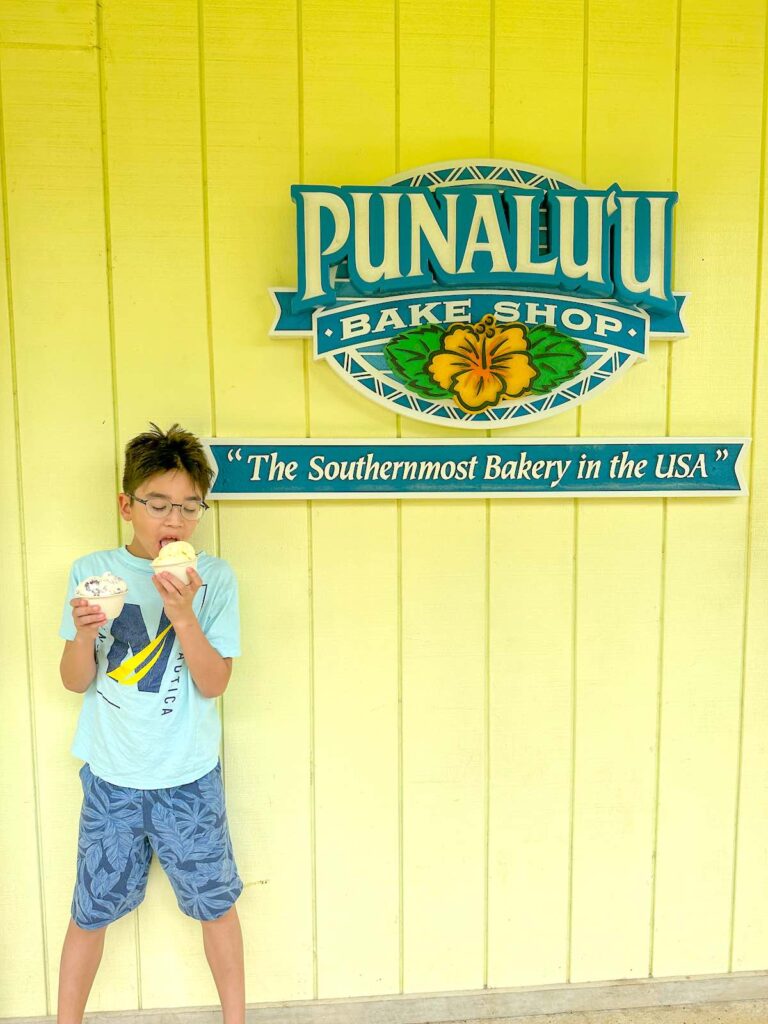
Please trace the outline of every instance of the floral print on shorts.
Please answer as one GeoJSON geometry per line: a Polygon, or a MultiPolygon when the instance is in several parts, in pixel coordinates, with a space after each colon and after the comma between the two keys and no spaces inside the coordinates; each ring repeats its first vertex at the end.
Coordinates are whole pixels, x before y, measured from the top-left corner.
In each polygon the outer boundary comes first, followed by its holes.
{"type": "Polygon", "coordinates": [[[83,929],[96,929],[111,923],[137,907],[144,898],[149,868],[154,850],[171,882],[181,911],[197,920],[213,920],[223,915],[236,901],[243,889],[234,858],[227,822],[220,764],[196,781],[176,787],[145,790],[116,786],[94,775],[86,763],[80,771],[84,794],[78,842],[77,877],[72,904],[72,918],[83,929]]]}

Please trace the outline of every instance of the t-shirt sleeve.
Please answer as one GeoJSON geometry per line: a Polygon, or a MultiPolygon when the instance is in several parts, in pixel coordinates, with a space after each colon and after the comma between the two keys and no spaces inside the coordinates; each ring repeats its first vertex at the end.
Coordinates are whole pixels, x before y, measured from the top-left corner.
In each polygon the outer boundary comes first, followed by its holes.
{"type": "Polygon", "coordinates": [[[217,577],[207,614],[203,614],[201,626],[206,637],[211,645],[223,657],[236,657],[240,655],[240,624],[238,587],[237,580],[230,566],[224,562],[217,577]]]}
{"type": "Polygon", "coordinates": [[[80,579],[78,572],[78,563],[74,562],[70,571],[60,628],[59,635],[66,640],[74,640],[76,637],[76,630],[72,614],[72,608],[69,603],[71,599],[75,596],[75,591],[80,579]]]}

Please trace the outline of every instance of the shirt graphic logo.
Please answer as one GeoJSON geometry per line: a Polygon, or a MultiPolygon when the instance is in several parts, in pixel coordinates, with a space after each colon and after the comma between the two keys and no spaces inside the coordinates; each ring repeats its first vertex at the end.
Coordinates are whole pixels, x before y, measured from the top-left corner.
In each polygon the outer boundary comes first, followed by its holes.
{"type": "Polygon", "coordinates": [[[113,642],[108,655],[107,676],[124,686],[137,685],[138,691],[158,693],[175,639],[175,633],[163,609],[156,637],[151,641],[139,605],[125,604],[120,616],[112,623],[113,642]],[[133,652],[131,657],[126,657],[129,651],[133,652]]]}

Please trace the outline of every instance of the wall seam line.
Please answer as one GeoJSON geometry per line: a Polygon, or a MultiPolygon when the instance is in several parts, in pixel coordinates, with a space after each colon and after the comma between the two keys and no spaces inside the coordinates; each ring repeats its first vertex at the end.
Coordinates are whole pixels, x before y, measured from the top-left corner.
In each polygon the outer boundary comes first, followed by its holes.
{"type": "MultiPolygon", "coordinates": [[[[99,118],[102,173],[102,187],[104,218],[105,266],[109,339],[115,462],[114,467],[116,492],[121,491],[121,482],[119,470],[121,452],[119,442],[119,415],[117,399],[116,338],[114,310],[114,285],[112,265],[112,241],[108,151],[108,141],[106,109],[106,70],[104,65],[103,28],[102,5],[96,0],[96,14],[97,36],[100,43],[98,49],[97,71],[99,94],[99,118]]],[[[115,509],[118,546],[120,542],[120,518],[119,509],[115,509]]]]}
{"type": "MultiPolygon", "coordinates": [[[[483,732],[484,738],[485,762],[483,824],[484,861],[483,870],[483,926],[482,983],[484,988],[488,987],[490,972],[490,779],[493,775],[490,771],[490,699],[492,695],[490,688],[490,591],[490,568],[492,568],[490,534],[492,527],[492,501],[485,499],[485,631],[484,672],[485,680],[483,732]]],[[[489,37],[488,138],[488,157],[496,157],[496,0],[489,0],[489,18],[488,33],[489,37]]],[[[484,435],[489,438],[495,435],[489,428],[484,435]]]]}
{"type": "Polygon", "coordinates": [[[491,667],[490,646],[491,632],[490,628],[491,572],[491,502],[489,498],[484,502],[485,508],[485,567],[484,618],[485,622],[484,637],[484,804],[484,820],[483,925],[484,936],[483,951],[483,988],[489,988],[489,936],[490,916],[489,912],[490,878],[490,820],[491,752],[491,667]]]}
{"type": "Polygon", "coordinates": [[[571,599],[571,692],[571,764],[569,802],[568,873],[567,900],[567,919],[566,982],[570,983],[572,979],[573,903],[574,871],[576,776],[577,708],[577,639],[578,617],[577,607],[578,591],[578,553],[579,507],[577,499],[573,499],[572,566],[571,599]]]}
{"type": "MultiPolygon", "coordinates": [[[[668,532],[669,526],[668,517],[669,507],[667,498],[662,498],[661,570],[659,584],[659,633],[657,687],[655,774],[654,785],[654,812],[652,836],[648,976],[653,977],[655,949],[658,864],[659,817],[661,786],[661,762],[664,682],[664,661],[665,657],[668,532]]],[[[675,62],[672,143],[672,190],[677,190],[678,168],[681,45],[682,31],[682,0],[677,0],[676,19],[675,62]]],[[[672,402],[673,341],[667,341],[665,437],[670,437],[672,402]]]]}
{"type": "MultiPolygon", "coordinates": [[[[119,441],[119,416],[117,399],[116,340],[114,309],[114,286],[112,266],[112,247],[111,212],[108,157],[108,138],[106,122],[106,88],[105,49],[103,45],[103,25],[102,4],[97,0],[96,6],[97,52],[97,73],[99,93],[99,118],[102,173],[102,190],[104,217],[105,263],[109,341],[110,349],[110,371],[112,398],[115,489],[117,494],[121,489],[121,482],[119,468],[121,455],[119,441]]],[[[115,508],[117,541],[119,547],[121,533],[119,508],[115,508]]]]}
{"type": "MultiPolygon", "coordinates": [[[[404,662],[403,626],[403,517],[402,500],[396,499],[397,591],[397,733],[398,785],[398,991],[402,994],[405,990],[404,864],[404,752],[403,733],[404,725],[403,702],[404,662]]],[[[394,119],[395,172],[400,172],[401,150],[400,136],[401,126],[401,97],[400,0],[394,0],[394,78],[395,94],[394,119]]],[[[395,415],[395,431],[398,438],[402,438],[402,419],[400,415],[395,415]]]]}
{"type": "MultiPolygon", "coordinates": [[[[204,280],[206,331],[209,371],[209,387],[211,436],[217,437],[217,423],[215,367],[213,340],[211,278],[210,271],[210,234],[208,190],[207,139],[207,113],[206,96],[203,0],[197,0],[198,70],[198,91],[200,147],[204,280]]],[[[217,700],[221,724],[221,748],[222,782],[225,799],[227,790],[225,717],[226,713],[226,691],[217,700]]],[[[220,502],[213,502],[213,514],[214,552],[218,558],[221,554],[220,502]]]]}
{"type": "Polygon", "coordinates": [[[206,328],[208,348],[212,436],[216,436],[217,426],[217,418],[214,353],[213,348],[212,296],[210,265],[210,226],[207,154],[208,150],[207,125],[207,101],[205,70],[204,15],[203,0],[198,0],[198,78],[200,129],[201,183],[206,311],[206,328]]]}
{"type": "MultiPolygon", "coordinates": [[[[105,54],[102,0],[96,0],[95,7],[97,74],[99,101],[100,150],[102,170],[102,189],[104,220],[105,258],[109,342],[110,350],[110,378],[112,397],[114,460],[115,488],[117,494],[122,489],[119,469],[121,457],[118,402],[116,337],[114,307],[114,291],[110,188],[109,177],[105,54]]],[[[139,912],[134,916],[133,929],[136,957],[137,1008],[142,1010],[141,939],[139,912]]],[[[115,508],[117,545],[120,546],[121,532],[119,508],[115,508]]]]}
{"type": "Polygon", "coordinates": [[[399,942],[398,986],[401,994],[405,992],[404,963],[404,800],[403,689],[403,544],[402,517],[402,501],[396,500],[397,529],[397,685],[397,707],[398,785],[398,855],[399,895],[398,900],[399,942]]]}
{"type": "Polygon", "coordinates": [[[496,48],[495,43],[496,33],[495,29],[496,15],[496,5],[495,0],[489,0],[490,6],[490,62],[489,75],[490,79],[489,88],[490,115],[489,132],[489,139],[490,155],[495,156],[495,122],[496,112],[495,108],[496,98],[495,82],[496,58],[496,48]]]}
{"type": "MultiPolygon", "coordinates": [[[[198,48],[198,92],[200,120],[201,194],[203,226],[203,247],[206,311],[206,332],[209,366],[209,381],[211,436],[217,436],[217,416],[212,314],[212,294],[210,264],[210,226],[207,154],[208,150],[207,131],[207,98],[205,72],[204,17],[203,0],[198,0],[197,14],[198,48]]],[[[221,723],[221,748],[222,782],[225,799],[227,790],[226,751],[226,714],[227,700],[225,691],[217,700],[221,723]]],[[[221,506],[219,502],[213,502],[213,513],[214,551],[221,558],[221,506]]]]}
{"type": "Polygon", "coordinates": [[[313,551],[313,503],[307,500],[307,572],[308,576],[309,688],[309,745],[310,823],[311,873],[311,910],[313,999],[319,999],[318,954],[317,901],[317,842],[315,770],[316,761],[315,722],[315,642],[314,638],[315,618],[314,614],[313,551]]]}
{"type": "MultiPolygon", "coordinates": [[[[309,753],[310,853],[312,969],[312,998],[317,999],[319,991],[317,902],[317,847],[315,769],[315,636],[313,566],[313,502],[307,499],[307,569],[309,645],[308,649],[309,753]]],[[[297,99],[299,163],[299,181],[303,183],[305,178],[304,92],[303,41],[303,17],[302,0],[296,1],[297,62],[297,99]]],[[[305,421],[305,437],[311,437],[311,417],[309,375],[309,339],[303,339],[303,352],[305,421]]]]}
{"type": "Polygon", "coordinates": [[[11,252],[5,129],[5,114],[2,78],[2,68],[0,68],[0,188],[2,195],[3,221],[4,226],[3,237],[6,281],[14,429],[18,512],[21,559],[27,675],[27,691],[35,816],[39,903],[43,961],[42,968],[46,1013],[51,1014],[51,992],[49,976],[49,944],[45,911],[45,883],[42,829],[40,809],[38,751],[32,665],[32,644],[28,574],[24,495],[24,479],[22,458],[15,320],[11,266],[11,252]]]}
{"type": "MultiPolygon", "coordinates": [[[[572,644],[571,661],[571,779],[569,799],[569,822],[566,979],[570,983],[572,979],[573,945],[573,908],[576,788],[577,743],[578,653],[578,590],[579,506],[578,499],[573,498],[573,539],[571,599],[572,605],[571,640],[572,644]]],[[[587,178],[588,77],[589,63],[589,0],[584,0],[582,54],[582,121],[581,144],[581,179],[586,184],[587,178]]],[[[582,409],[580,405],[576,411],[576,437],[582,437],[582,409]]]]}
{"type": "MultiPolygon", "coordinates": [[[[400,0],[394,0],[394,76],[395,98],[394,110],[395,120],[395,173],[400,171],[401,148],[400,141],[401,106],[401,64],[400,41],[400,0]]],[[[397,416],[398,422],[401,417],[397,416]]]]}

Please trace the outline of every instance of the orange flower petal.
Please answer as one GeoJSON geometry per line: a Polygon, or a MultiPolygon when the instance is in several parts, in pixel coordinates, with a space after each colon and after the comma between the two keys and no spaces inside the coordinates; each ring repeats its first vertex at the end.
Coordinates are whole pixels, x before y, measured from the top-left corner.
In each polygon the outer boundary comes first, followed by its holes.
{"type": "Polygon", "coordinates": [[[470,369],[458,375],[455,380],[454,393],[457,402],[461,407],[470,412],[478,412],[497,403],[501,394],[505,388],[505,383],[500,376],[492,372],[486,372],[470,369]]]}

